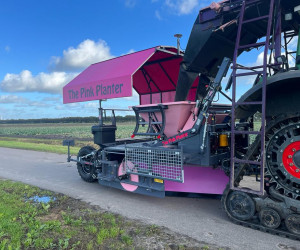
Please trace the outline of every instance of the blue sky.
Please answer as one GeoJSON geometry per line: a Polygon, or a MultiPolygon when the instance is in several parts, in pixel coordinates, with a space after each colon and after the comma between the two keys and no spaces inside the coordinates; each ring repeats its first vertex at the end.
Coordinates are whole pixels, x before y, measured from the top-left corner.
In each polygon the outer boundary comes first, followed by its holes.
{"type": "MultiPolygon", "coordinates": [[[[176,45],[176,39],[172,36],[176,33],[182,33],[181,48],[185,48],[194,22],[200,8],[210,5],[211,0],[114,0],[110,1],[74,0],[53,0],[49,1],[41,0],[10,0],[0,2],[0,30],[1,34],[0,47],[0,119],[18,119],[52,117],[87,116],[97,115],[97,102],[63,105],[61,93],[62,87],[90,64],[135,51],[141,50],[158,45],[176,45]]],[[[137,104],[138,97],[134,96],[130,98],[110,100],[104,104],[108,107],[122,108],[137,104]]],[[[246,56],[248,63],[255,62],[260,51],[246,56]]]]}

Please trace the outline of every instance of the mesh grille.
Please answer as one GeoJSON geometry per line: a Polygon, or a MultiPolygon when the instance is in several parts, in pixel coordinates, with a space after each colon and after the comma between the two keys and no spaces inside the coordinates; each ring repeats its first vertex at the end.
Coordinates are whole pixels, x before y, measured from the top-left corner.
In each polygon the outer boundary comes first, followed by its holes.
{"type": "Polygon", "coordinates": [[[125,152],[125,164],[126,172],[143,176],[175,181],[180,182],[184,182],[183,170],[182,157],[182,150],[166,149],[164,148],[156,149],[145,147],[142,148],[138,147],[134,147],[126,147],[125,152]]]}

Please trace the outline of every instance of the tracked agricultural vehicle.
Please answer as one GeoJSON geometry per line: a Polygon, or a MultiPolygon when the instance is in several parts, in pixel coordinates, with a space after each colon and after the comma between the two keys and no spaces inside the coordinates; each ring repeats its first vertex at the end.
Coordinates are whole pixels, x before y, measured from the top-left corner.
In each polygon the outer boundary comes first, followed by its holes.
{"type": "MultiPolygon", "coordinates": [[[[200,11],[192,30],[186,50],[182,52],[179,48],[159,46],[92,65],[64,87],[64,103],[99,100],[114,98],[132,96],[132,86],[139,95],[140,105],[132,107],[136,117],[136,126],[130,139],[116,141],[115,132],[117,128],[114,113],[111,124],[103,124],[103,109],[101,104],[99,110],[99,125],[93,126],[94,143],[101,147],[97,150],[91,147],[84,147],[79,151],[77,159],[72,159],[69,154],[68,161],[77,161],[78,171],[83,180],[90,182],[97,181],[103,185],[152,196],[163,197],[166,191],[223,194],[222,199],[223,206],[230,219],[239,224],[249,227],[295,239],[300,239],[300,61],[300,50],[299,41],[297,51],[290,51],[289,46],[296,41],[299,33],[300,15],[300,0],[226,0],[219,3],[214,3],[200,11]],[[243,66],[238,62],[241,55],[258,48],[262,53],[260,62],[243,66]],[[253,86],[238,99],[239,87],[245,81],[252,81],[253,86]],[[225,91],[232,91],[231,98],[222,90],[221,83],[230,68],[232,69],[225,91]],[[225,96],[230,104],[219,104],[214,101],[219,94],[225,96]]],[[[74,141],[64,141],[65,145],[71,146],[74,141]]]]}

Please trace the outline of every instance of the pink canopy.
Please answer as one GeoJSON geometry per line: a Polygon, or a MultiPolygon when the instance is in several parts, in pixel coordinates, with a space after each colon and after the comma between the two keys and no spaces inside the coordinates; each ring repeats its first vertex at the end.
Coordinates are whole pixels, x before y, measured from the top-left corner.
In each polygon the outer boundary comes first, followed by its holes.
{"type": "MultiPolygon", "coordinates": [[[[180,64],[182,60],[182,55],[177,55],[177,49],[173,47],[163,47],[160,46],[126,55],[91,65],[63,88],[63,102],[67,103],[82,102],[86,101],[108,99],[132,96],[132,86],[140,96],[140,104],[169,102],[174,100],[175,93],[180,64]]],[[[196,79],[190,91],[189,100],[194,100],[198,79],[196,79]]]]}

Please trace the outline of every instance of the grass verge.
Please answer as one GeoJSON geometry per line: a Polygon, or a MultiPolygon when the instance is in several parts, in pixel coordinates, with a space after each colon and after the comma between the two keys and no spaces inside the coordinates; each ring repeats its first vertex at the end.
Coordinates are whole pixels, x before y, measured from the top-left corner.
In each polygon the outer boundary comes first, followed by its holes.
{"type": "MultiPolygon", "coordinates": [[[[63,146],[62,145],[62,141],[55,141],[57,140],[51,141],[51,144],[48,144],[49,140],[45,140],[41,139],[40,140],[34,139],[28,139],[12,138],[0,137],[0,147],[12,148],[21,149],[33,150],[36,151],[49,152],[61,154],[67,154],[67,147],[63,146]]],[[[79,146],[74,146],[76,147],[70,147],[70,151],[72,155],[77,155],[78,152],[80,148],[79,146]]]]}
{"type": "Polygon", "coordinates": [[[44,190],[24,184],[0,179],[0,249],[220,249],[217,247],[208,245],[197,241],[186,236],[175,234],[168,230],[154,225],[149,226],[136,221],[126,219],[118,215],[99,210],[99,208],[71,198],[63,195],[44,190]],[[36,201],[43,196],[44,202],[36,201]]]}

